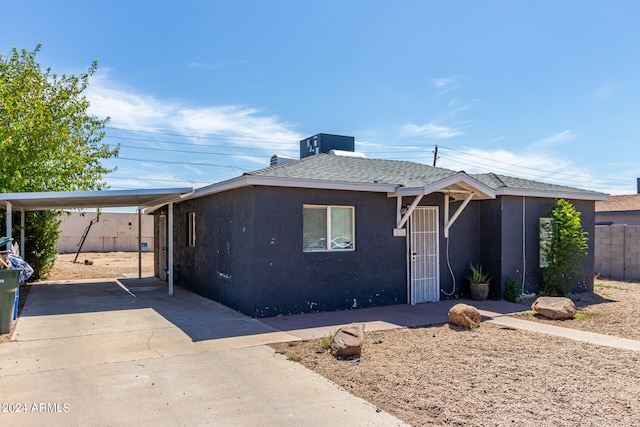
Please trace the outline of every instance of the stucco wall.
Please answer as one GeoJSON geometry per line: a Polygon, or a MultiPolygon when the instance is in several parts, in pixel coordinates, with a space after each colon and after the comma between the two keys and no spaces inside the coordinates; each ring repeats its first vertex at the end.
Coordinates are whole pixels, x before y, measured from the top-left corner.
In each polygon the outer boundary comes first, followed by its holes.
{"type": "MultiPolygon", "coordinates": [[[[103,212],[100,216],[100,221],[93,224],[82,247],[82,252],[93,252],[138,251],[138,215],[134,213],[123,213],[103,212]]],[[[59,253],[74,253],[78,251],[78,245],[85,230],[92,219],[96,218],[96,212],[72,212],[70,213],[63,213],[59,216],[60,224],[59,228],[60,234],[57,246],[59,253]]],[[[149,215],[142,215],[142,251],[147,252],[153,251],[154,243],[153,217],[149,215]]]]}
{"type": "Polygon", "coordinates": [[[595,273],[618,280],[640,280],[640,226],[636,225],[613,225],[609,226],[595,226],[595,273]]]}

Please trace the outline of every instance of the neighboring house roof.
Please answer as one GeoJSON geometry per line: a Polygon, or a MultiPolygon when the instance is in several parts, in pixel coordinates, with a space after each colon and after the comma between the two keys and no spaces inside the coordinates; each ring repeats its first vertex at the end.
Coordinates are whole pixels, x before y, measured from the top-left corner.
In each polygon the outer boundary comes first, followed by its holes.
{"type": "Polygon", "coordinates": [[[595,205],[595,213],[604,212],[632,212],[636,211],[640,212],[640,194],[632,194],[630,195],[617,195],[609,196],[609,199],[605,201],[597,201],[595,205]]]}
{"type": "Polygon", "coordinates": [[[246,173],[241,176],[197,189],[187,198],[204,196],[237,188],[254,185],[376,192],[384,192],[392,196],[412,196],[423,195],[439,192],[450,193],[455,200],[456,194],[473,194],[474,199],[490,199],[500,195],[507,195],[595,200],[606,200],[607,194],[587,190],[494,174],[470,174],[413,162],[381,159],[375,159],[325,154],[318,154],[298,160],[272,166],[246,173]]]}

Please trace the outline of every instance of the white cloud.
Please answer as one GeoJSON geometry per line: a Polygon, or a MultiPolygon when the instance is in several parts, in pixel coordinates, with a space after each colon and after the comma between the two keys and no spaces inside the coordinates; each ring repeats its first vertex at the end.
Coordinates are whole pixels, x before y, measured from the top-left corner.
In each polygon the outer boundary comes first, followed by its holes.
{"type": "Polygon", "coordinates": [[[530,149],[538,149],[551,146],[556,145],[562,144],[569,141],[573,139],[578,135],[569,130],[565,130],[555,134],[541,140],[535,142],[528,147],[530,149]]]}
{"type": "Polygon", "coordinates": [[[444,148],[440,150],[438,166],[454,170],[463,170],[468,173],[484,173],[493,172],[499,174],[596,191],[612,194],[629,193],[620,183],[619,176],[615,175],[606,176],[586,168],[573,164],[570,159],[560,158],[550,153],[542,152],[535,153],[531,152],[518,153],[505,150],[484,150],[467,148],[455,151],[444,148]]]}
{"type": "Polygon", "coordinates": [[[593,98],[600,101],[609,99],[615,95],[620,89],[620,85],[616,83],[611,79],[604,82],[594,91],[593,98]]]}
{"type": "Polygon", "coordinates": [[[214,70],[218,69],[223,68],[223,64],[214,64],[199,62],[192,62],[188,64],[189,69],[190,68],[201,69],[214,70]]]}
{"type": "Polygon", "coordinates": [[[432,122],[423,125],[411,124],[404,125],[402,129],[403,133],[413,136],[420,136],[438,139],[445,139],[461,135],[463,134],[463,132],[452,127],[438,125],[432,122]]]}
{"type": "Polygon", "coordinates": [[[128,88],[124,88],[109,80],[108,76],[93,79],[86,93],[91,104],[88,112],[99,117],[111,117],[110,126],[135,130],[158,131],[172,131],[185,135],[205,136],[213,135],[230,139],[229,143],[239,146],[247,145],[242,140],[259,140],[289,143],[294,147],[304,136],[292,130],[292,125],[281,120],[276,115],[265,115],[259,109],[232,105],[202,106],[187,105],[178,101],[163,99],[148,95],[138,93],[128,88]]]}
{"type": "Polygon", "coordinates": [[[457,89],[461,86],[461,81],[460,77],[456,76],[451,76],[449,77],[437,78],[433,80],[432,85],[441,94],[457,89]]]}
{"type": "Polygon", "coordinates": [[[271,114],[266,114],[256,108],[233,105],[215,105],[197,106],[178,101],[140,93],[122,86],[110,79],[108,71],[100,77],[92,79],[86,95],[90,102],[89,113],[99,117],[112,117],[106,132],[110,138],[122,140],[123,144],[119,158],[106,161],[105,165],[117,165],[119,169],[105,178],[111,185],[118,188],[165,187],[172,183],[153,178],[153,173],[169,171],[167,180],[176,180],[179,187],[195,180],[194,187],[202,186],[202,181],[210,183],[234,177],[246,171],[269,165],[269,156],[275,153],[288,155],[299,150],[298,142],[305,136],[294,131],[292,125],[271,114]],[[134,173],[126,173],[135,162],[131,159],[139,159],[134,173]],[[137,175],[142,178],[138,181],[129,177],[137,175]],[[208,153],[194,153],[194,151],[205,151],[208,153]],[[190,144],[203,146],[198,149],[190,144]],[[156,148],[163,148],[168,151],[161,151],[156,148]],[[111,128],[119,128],[115,132],[111,128]]]}

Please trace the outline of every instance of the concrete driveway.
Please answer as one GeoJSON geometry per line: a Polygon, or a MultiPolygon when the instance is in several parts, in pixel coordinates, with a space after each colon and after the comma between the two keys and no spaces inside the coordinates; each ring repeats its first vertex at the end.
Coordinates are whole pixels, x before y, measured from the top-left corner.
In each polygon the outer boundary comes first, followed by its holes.
{"type": "Polygon", "coordinates": [[[59,282],[33,286],[13,336],[14,341],[0,345],[0,425],[24,426],[151,425],[321,426],[342,424],[351,425],[404,425],[400,421],[370,404],[349,394],[324,378],[277,354],[263,344],[301,339],[257,320],[245,316],[212,301],[177,288],[173,297],[167,295],[165,284],[154,278],[83,282],[59,282]]]}

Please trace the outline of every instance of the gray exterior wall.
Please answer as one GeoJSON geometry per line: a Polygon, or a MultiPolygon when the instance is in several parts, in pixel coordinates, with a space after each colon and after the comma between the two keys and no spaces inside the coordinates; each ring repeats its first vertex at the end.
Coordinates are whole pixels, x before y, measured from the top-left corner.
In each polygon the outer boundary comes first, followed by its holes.
{"type": "MultiPolygon", "coordinates": [[[[483,229],[480,245],[482,254],[480,260],[493,277],[490,290],[490,298],[503,298],[507,282],[513,278],[518,278],[522,284],[524,276],[524,293],[538,293],[542,285],[542,271],[539,267],[539,218],[550,216],[550,206],[556,199],[509,196],[501,196],[493,200],[481,201],[480,225],[483,229]]],[[[582,227],[588,234],[590,240],[588,253],[581,263],[582,272],[574,291],[593,291],[593,268],[594,262],[593,237],[595,232],[594,219],[594,201],[569,200],[581,214],[582,227]]]]}
{"type": "MultiPolygon", "coordinates": [[[[178,203],[174,208],[174,246],[175,284],[255,317],[339,310],[407,303],[407,239],[391,236],[396,220],[396,199],[380,193],[269,187],[258,186],[238,189],[178,203]],[[355,206],[356,251],[302,252],[303,204],[355,206]],[[196,246],[187,246],[188,212],[196,212],[196,246]]],[[[423,197],[420,206],[439,206],[441,300],[469,296],[469,285],[465,277],[469,272],[469,263],[480,263],[492,277],[490,298],[502,298],[506,281],[514,277],[522,278],[523,266],[522,252],[523,202],[522,197],[499,197],[495,200],[471,202],[451,228],[449,242],[444,238],[444,196],[438,193],[423,197]]],[[[538,229],[539,217],[548,215],[551,199],[527,198],[525,205],[525,290],[536,292],[540,285],[538,229]]],[[[583,227],[593,235],[593,202],[574,201],[575,206],[583,212],[583,227]]],[[[580,288],[593,289],[593,252],[583,263],[584,276],[580,288]]],[[[451,216],[461,202],[451,204],[451,216]]],[[[405,198],[402,203],[409,205],[413,199],[405,198]]]]}

